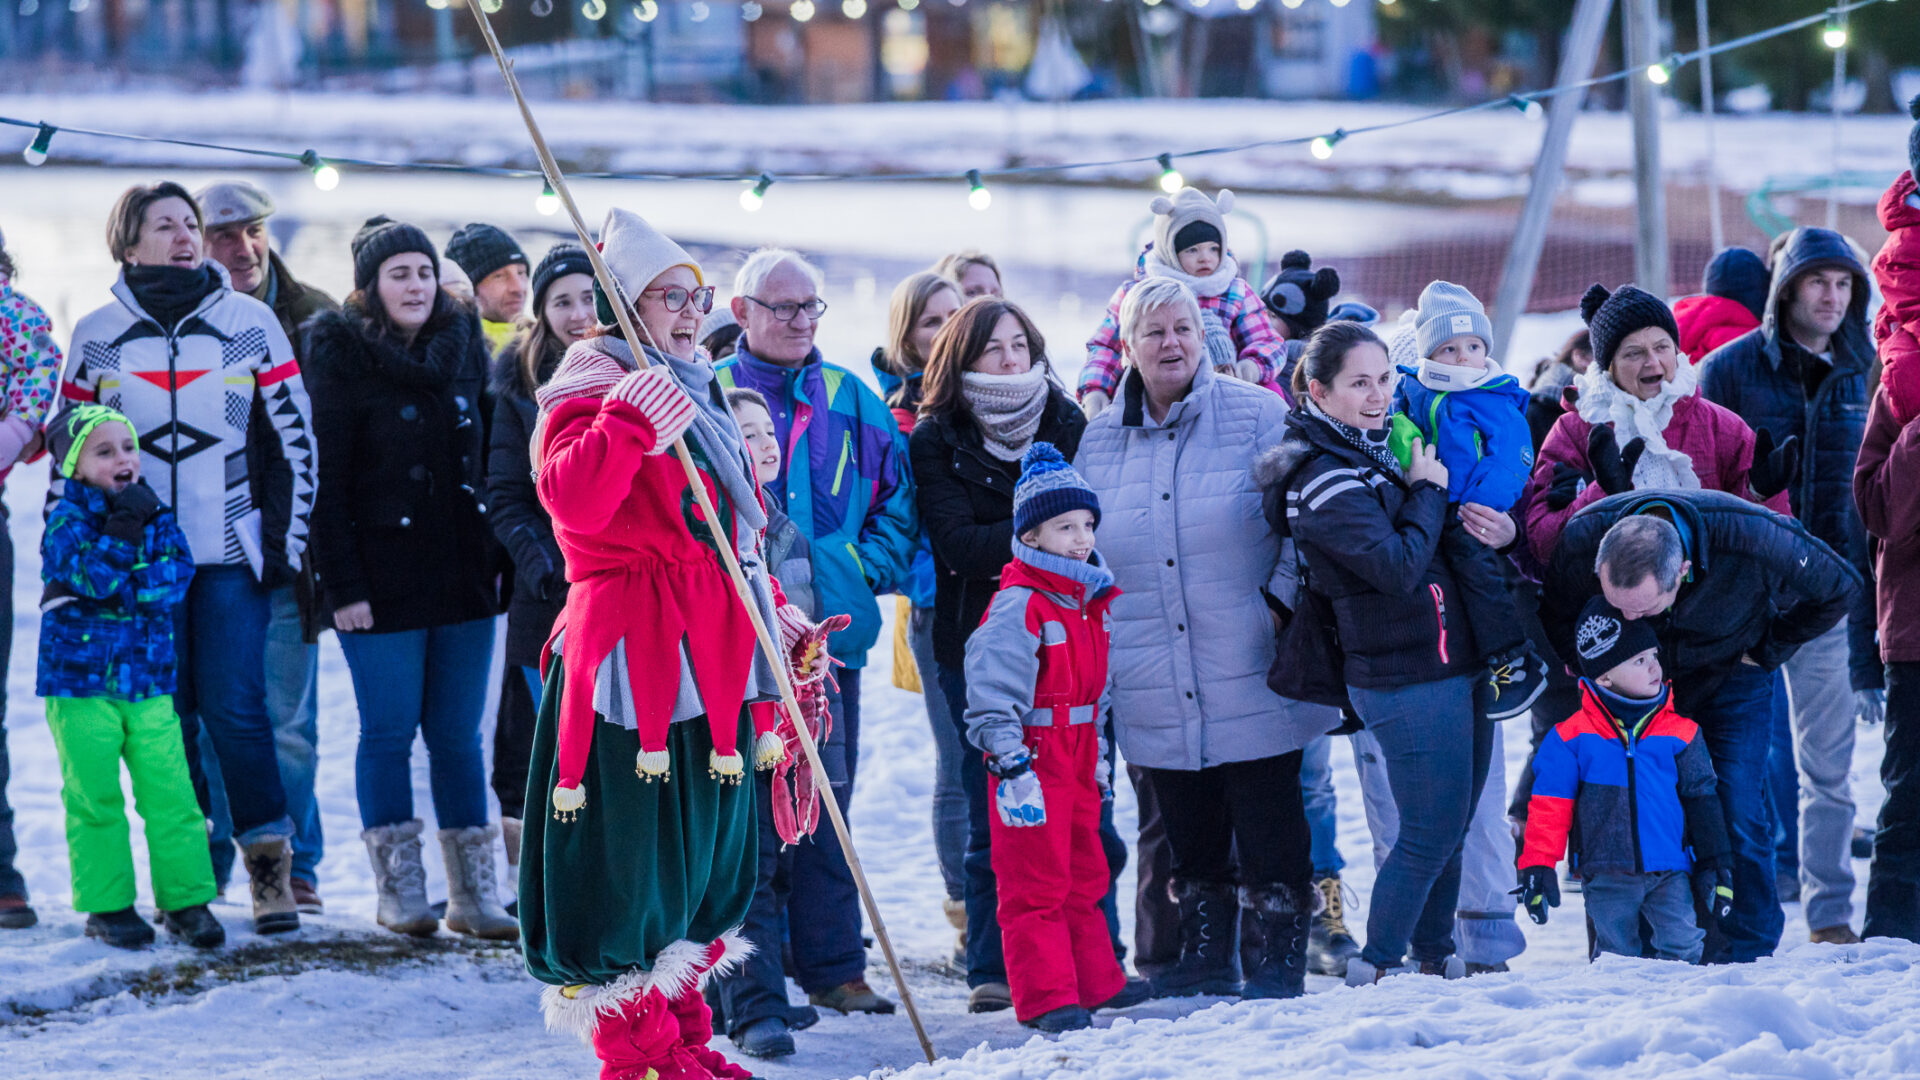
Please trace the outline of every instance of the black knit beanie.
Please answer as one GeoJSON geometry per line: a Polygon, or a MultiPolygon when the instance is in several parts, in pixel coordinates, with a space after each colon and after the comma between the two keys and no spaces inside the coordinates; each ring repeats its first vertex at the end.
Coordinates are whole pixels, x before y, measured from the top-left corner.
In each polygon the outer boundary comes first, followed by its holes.
{"type": "Polygon", "coordinates": [[[1624,285],[1611,293],[1603,286],[1595,283],[1582,298],[1580,309],[1592,341],[1594,358],[1603,370],[1608,370],[1621,341],[1639,330],[1655,327],[1665,329],[1677,344],[1680,334],[1671,309],[1660,299],[1632,285],[1624,285]]]}
{"type": "Polygon", "coordinates": [[[1341,288],[1337,271],[1330,267],[1311,268],[1312,257],[1303,250],[1293,250],[1284,254],[1280,262],[1280,270],[1262,289],[1262,298],[1271,313],[1286,319],[1294,333],[1303,337],[1309,335],[1330,319],[1329,303],[1341,288]]]}
{"type": "Polygon", "coordinates": [[[1648,620],[1628,620],[1602,596],[1594,596],[1582,610],[1576,630],[1575,650],[1581,676],[1595,680],[1648,649],[1658,648],[1659,642],[1655,629],[1648,620]]]}
{"type": "Polygon", "coordinates": [[[1196,220],[1182,227],[1174,237],[1174,253],[1176,257],[1180,252],[1198,244],[1210,242],[1218,244],[1222,243],[1222,237],[1219,229],[1209,221],[1196,220]]]}
{"type": "Polygon", "coordinates": [[[439,275],[438,254],[427,234],[417,226],[393,220],[382,214],[367,220],[353,238],[350,245],[354,261],[354,282],[356,290],[363,291],[373,286],[381,264],[395,255],[407,252],[423,253],[432,261],[437,279],[439,275]]]}
{"type": "Polygon", "coordinates": [[[587,253],[577,243],[559,242],[549,249],[534,270],[531,281],[532,295],[532,310],[537,314],[542,310],[547,289],[560,278],[572,274],[593,275],[593,269],[587,253]]]}
{"type": "Polygon", "coordinates": [[[1909,102],[1909,112],[1916,122],[1914,129],[1909,133],[1909,150],[1910,170],[1915,180],[1916,184],[1920,184],[1920,93],[1909,102]]]}
{"type": "Polygon", "coordinates": [[[1707,266],[1702,279],[1702,293],[1738,301],[1757,318],[1763,318],[1766,301],[1769,292],[1771,276],[1762,257],[1751,250],[1739,247],[1729,247],[1718,253],[1707,266]]]}
{"type": "Polygon", "coordinates": [[[455,232],[446,245],[447,256],[462,269],[477,288],[486,277],[503,267],[517,262],[523,266],[530,266],[529,260],[516,241],[501,228],[483,223],[470,223],[455,232]]]}

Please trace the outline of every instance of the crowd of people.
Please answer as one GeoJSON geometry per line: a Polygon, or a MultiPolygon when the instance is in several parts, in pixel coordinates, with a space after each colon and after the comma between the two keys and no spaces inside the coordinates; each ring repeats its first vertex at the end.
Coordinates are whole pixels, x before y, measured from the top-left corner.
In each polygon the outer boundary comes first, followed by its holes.
{"type": "MultiPolygon", "coordinates": [[[[1153,234],[1089,340],[1073,391],[990,256],[961,251],[898,283],[870,384],[814,344],[828,306],[822,272],[791,250],[748,255],[723,305],[699,260],[631,211],[610,212],[595,253],[561,242],[534,262],[503,228],[470,223],[439,248],[419,226],[376,216],[352,237],[353,288],[342,303],[295,278],[270,243],[271,198],[250,183],[137,185],[111,210],[106,237],[122,273],[63,351],[0,253],[0,461],[50,460],[38,683],[61,762],[75,908],[110,946],[146,945],[120,784],[123,759],[145,827],[159,924],[196,948],[225,940],[207,904],[244,871],[257,933],[286,932],[323,907],[315,789],[317,636],[337,633],[360,713],[354,787],[384,928],[521,941],[551,1024],[584,1036],[610,1067],[688,1078],[747,1076],[707,1045],[717,1030],[751,1056],[787,1055],[819,1011],[892,1012],[868,982],[859,896],[838,840],[820,832],[814,768],[844,817],[859,773],[862,686],[884,627],[878,597],[898,595],[891,681],[923,695],[933,739],[933,841],[971,1008],[1058,1032],[1155,996],[1295,997],[1310,971],[1362,984],[1406,972],[1452,978],[1499,970],[1525,947],[1515,909],[1545,923],[1567,887],[1583,890],[1592,950],[1694,962],[1751,962],[1781,946],[1784,898],[1799,899],[1815,943],[1920,935],[1920,389],[1920,127],[1913,162],[1879,204],[1890,239],[1874,259],[1835,231],[1794,228],[1763,254],[1730,248],[1677,305],[1630,285],[1588,291],[1580,330],[1523,385],[1506,370],[1480,299],[1438,280],[1391,326],[1298,251],[1256,290],[1229,245],[1230,192],[1155,198],[1153,234]],[[1352,740],[1377,869],[1362,929],[1347,926],[1329,758],[1333,738],[1352,740]],[[1854,930],[1854,731],[1884,718],[1887,744],[1863,931],[1854,930]],[[430,902],[408,757],[423,735],[448,899],[430,902]],[[1535,753],[1509,789],[1498,724],[1527,714],[1535,753]],[[481,746],[499,616],[506,655],[488,767],[481,746]],[[1140,806],[1137,838],[1113,827],[1118,763],[1140,806]],[[505,905],[494,866],[503,840],[518,899],[505,905]],[[1115,895],[1127,859],[1138,862],[1136,895],[1115,895]]],[[[35,922],[0,797],[0,928],[35,922]]]]}

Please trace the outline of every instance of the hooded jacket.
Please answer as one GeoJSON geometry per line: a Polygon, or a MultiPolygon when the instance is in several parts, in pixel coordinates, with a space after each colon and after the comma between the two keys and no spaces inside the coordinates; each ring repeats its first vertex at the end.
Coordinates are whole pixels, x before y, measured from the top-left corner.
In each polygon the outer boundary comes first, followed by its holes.
{"type": "Polygon", "coordinates": [[[1920,188],[1911,172],[1902,172],[1877,204],[1880,223],[1890,235],[1871,265],[1883,299],[1874,327],[1883,371],[1883,385],[1888,386],[1895,419],[1904,423],[1920,415],[1920,188]]]}
{"type": "Polygon", "coordinates": [[[966,644],[967,737],[976,748],[995,757],[1017,751],[1024,742],[1024,728],[1103,723],[1109,700],[1110,607],[1120,593],[1097,553],[1085,563],[1040,551],[1014,540],[1013,553],[983,623],[966,644]]]}
{"type": "MultiPolygon", "coordinates": [[[[1791,436],[1800,439],[1801,473],[1788,489],[1791,511],[1811,533],[1847,560],[1864,579],[1872,574],[1865,533],[1852,500],[1853,474],[1866,423],[1869,375],[1875,355],[1866,317],[1869,295],[1866,271],[1843,236],[1825,229],[1797,229],[1776,256],[1773,282],[1761,326],[1711,354],[1703,363],[1700,394],[1734,412],[1756,430],[1768,430],[1776,447],[1791,436]],[[1809,353],[1791,338],[1786,323],[1791,287],[1807,272],[1826,267],[1844,268],[1853,278],[1852,300],[1841,325],[1831,338],[1831,362],[1809,353]]],[[[1873,640],[1874,614],[1871,590],[1862,590],[1850,615],[1851,680],[1855,690],[1880,686],[1882,681],[1873,640]]]]}
{"type": "Polygon", "coordinates": [[[1721,296],[1703,294],[1681,298],[1673,304],[1673,313],[1680,332],[1679,346],[1681,353],[1689,357],[1702,357],[1759,326],[1761,320],[1739,301],[1721,296]]]}
{"type": "Polygon", "coordinates": [[[42,618],[35,694],[44,697],[102,697],[132,702],[173,692],[176,686],[175,615],[194,574],[194,558],[170,508],[161,507],[145,525],[138,545],[105,532],[105,523],[112,510],[104,490],[70,480],[51,511],[41,543],[42,577],[47,586],[42,618]]]}
{"type": "Polygon", "coordinates": [[[1395,410],[1407,416],[1434,445],[1450,476],[1449,495],[1453,502],[1479,504],[1501,512],[1510,511],[1519,501],[1533,466],[1534,454],[1526,413],[1530,396],[1513,375],[1500,373],[1470,391],[1435,391],[1419,381],[1417,369],[1402,367],[1394,401],[1395,410]]]}
{"type": "Polygon", "coordinates": [[[1519,868],[1555,866],[1564,854],[1577,875],[1691,871],[1697,862],[1718,865],[1730,854],[1730,844],[1708,747],[1697,725],[1674,711],[1671,692],[1644,717],[1615,717],[1591,683],[1581,680],[1581,710],[1548,731],[1533,759],[1534,777],[1519,868]]]}
{"type": "Polygon", "coordinates": [[[1337,638],[1345,655],[1344,680],[1349,687],[1388,688],[1438,681],[1479,668],[1481,655],[1451,567],[1440,545],[1450,502],[1446,490],[1428,481],[1409,484],[1401,474],[1390,473],[1319,418],[1297,410],[1287,417],[1284,442],[1260,464],[1264,515],[1278,535],[1292,538],[1306,571],[1304,586],[1331,602],[1337,638]]]}
{"type": "MultiPolygon", "coordinates": [[[[1285,343],[1258,293],[1244,277],[1235,275],[1218,295],[1197,296],[1203,315],[1212,311],[1224,323],[1232,338],[1237,359],[1254,361],[1262,370],[1262,385],[1280,393],[1279,377],[1286,366],[1285,343]]],[[[1128,292],[1149,275],[1148,260],[1155,257],[1150,243],[1137,259],[1134,275],[1115,289],[1102,321],[1087,343],[1087,360],[1080,374],[1076,396],[1082,398],[1093,389],[1114,397],[1126,365],[1121,352],[1120,309],[1128,292]]]]}
{"type": "Polygon", "coordinates": [[[878,639],[881,622],[875,595],[904,588],[914,557],[918,530],[913,481],[907,461],[907,441],[881,397],[847,369],[824,362],[817,349],[799,367],[789,368],[757,358],[744,336],[736,353],[713,369],[723,389],[755,389],[769,402],[782,452],[781,472],[774,484],[783,492],[785,511],[811,543],[816,596],[824,612],[849,614],[853,622],[829,641],[833,656],[853,668],[865,667],[868,652],[878,639]]]}
{"type": "Polygon", "coordinates": [[[1262,590],[1292,599],[1295,563],[1263,516],[1254,463],[1279,443],[1288,411],[1282,398],[1265,389],[1219,374],[1199,363],[1189,392],[1158,421],[1151,419],[1138,369],[1128,371],[1113,406],[1088,423],[1073,462],[1102,504],[1101,551],[1123,592],[1112,609],[1113,713],[1121,752],[1129,762],[1151,768],[1191,770],[1289,753],[1339,724],[1335,710],[1280,698],[1266,684],[1276,654],[1274,625],[1262,590]]]}
{"type": "Polygon", "coordinates": [[[1847,613],[1861,589],[1861,575],[1799,522],[1725,492],[1703,490],[1627,492],[1600,500],[1573,516],[1562,532],[1544,580],[1540,616],[1556,655],[1573,656],[1578,615],[1589,599],[1601,592],[1595,562],[1601,539],[1618,520],[1634,514],[1655,513],[1676,523],[1690,568],[1671,609],[1653,618],[1660,640],[1662,666],[1675,688],[1675,709],[1695,714],[1746,656],[1768,672],[1777,669],[1803,645],[1831,629],[1847,613]]]}
{"type": "Polygon", "coordinates": [[[169,330],[143,309],[122,274],[111,290],[115,300],[85,316],[77,326],[69,353],[72,368],[61,390],[68,400],[103,403],[127,415],[139,432],[143,476],[175,511],[198,563],[250,565],[256,535],[260,559],[287,574],[296,572],[306,543],[317,483],[317,464],[307,391],[292,346],[270,307],[232,290],[225,268],[209,260],[220,283],[169,330]],[[256,505],[246,450],[258,393],[293,473],[291,512],[279,532],[256,505]]]}

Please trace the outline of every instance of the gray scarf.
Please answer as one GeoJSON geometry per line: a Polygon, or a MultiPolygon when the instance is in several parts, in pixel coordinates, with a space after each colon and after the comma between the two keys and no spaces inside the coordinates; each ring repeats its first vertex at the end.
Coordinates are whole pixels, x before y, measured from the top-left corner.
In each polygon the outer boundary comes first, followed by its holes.
{"type": "Polygon", "coordinates": [[[986,450],[1000,460],[1018,462],[1031,443],[1045,411],[1048,398],[1048,368],[1045,360],[1035,360],[1028,372],[1015,375],[1000,375],[966,372],[962,376],[962,394],[974,419],[982,431],[986,450]]]}

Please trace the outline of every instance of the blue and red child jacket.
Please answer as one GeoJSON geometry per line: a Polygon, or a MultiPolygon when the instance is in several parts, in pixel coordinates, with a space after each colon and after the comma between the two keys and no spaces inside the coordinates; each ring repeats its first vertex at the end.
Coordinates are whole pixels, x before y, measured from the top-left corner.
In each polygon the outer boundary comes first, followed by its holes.
{"type": "Polygon", "coordinates": [[[1524,848],[1517,865],[1553,867],[1566,854],[1576,875],[1691,871],[1696,863],[1723,864],[1730,849],[1713,766],[1699,727],[1674,711],[1670,686],[1641,716],[1616,716],[1592,682],[1582,679],[1583,708],[1550,730],[1536,753],[1524,848]]]}

